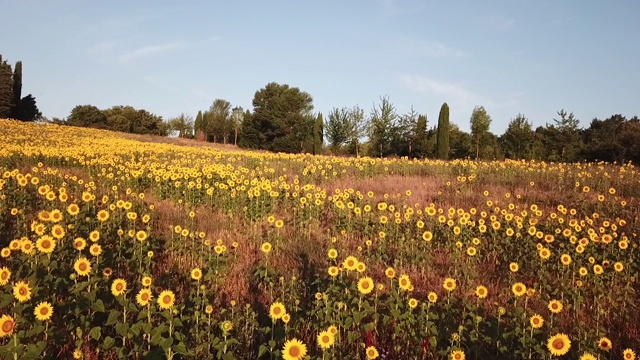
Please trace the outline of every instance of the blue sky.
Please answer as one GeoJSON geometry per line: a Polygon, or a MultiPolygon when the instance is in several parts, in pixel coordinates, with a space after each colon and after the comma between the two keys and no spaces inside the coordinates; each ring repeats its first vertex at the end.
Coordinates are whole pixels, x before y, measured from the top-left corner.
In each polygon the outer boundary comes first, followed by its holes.
{"type": "Polygon", "coordinates": [[[271,81],[293,85],[313,95],[315,110],[326,114],[334,107],[360,105],[367,114],[382,95],[387,95],[401,114],[413,107],[418,112],[427,114],[430,127],[436,124],[441,103],[448,102],[452,121],[468,131],[470,115],[475,105],[484,105],[493,120],[491,131],[501,135],[510,119],[523,112],[535,126],[551,122],[561,108],[574,113],[584,127],[595,117],[603,119],[619,112],[628,117],[640,114],[640,0],[503,0],[469,1],[367,0],[169,1],[1,0],[3,29],[0,33],[0,54],[12,63],[23,60],[23,94],[33,93],[45,117],[66,117],[75,105],[90,104],[103,108],[127,104],[168,118],[184,112],[195,116],[198,110],[206,110],[216,97],[249,109],[255,92],[271,81]]]}

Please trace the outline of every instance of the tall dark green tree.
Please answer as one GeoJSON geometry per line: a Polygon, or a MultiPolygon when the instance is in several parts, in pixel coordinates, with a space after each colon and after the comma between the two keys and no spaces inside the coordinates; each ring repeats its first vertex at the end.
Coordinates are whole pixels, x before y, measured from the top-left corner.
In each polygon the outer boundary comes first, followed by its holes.
{"type": "Polygon", "coordinates": [[[518,114],[515,118],[510,121],[504,134],[500,138],[500,143],[506,157],[512,159],[530,159],[535,158],[536,137],[531,124],[524,115],[518,114]]]}
{"type": "Polygon", "coordinates": [[[79,105],[73,108],[67,119],[66,123],[67,125],[83,127],[103,128],[104,129],[108,128],[107,123],[107,117],[105,113],[95,106],[91,105],[79,105]]]}
{"type": "Polygon", "coordinates": [[[229,135],[231,131],[230,121],[231,117],[231,105],[229,101],[219,98],[214,100],[208,111],[203,115],[206,120],[207,126],[206,131],[208,137],[212,138],[214,142],[222,142],[226,144],[229,135]]]}
{"type": "Polygon", "coordinates": [[[203,117],[202,111],[198,111],[197,115],[194,122],[194,133],[197,137],[198,135],[198,131],[201,130],[204,134],[203,117]]]}
{"type": "Polygon", "coordinates": [[[427,156],[428,148],[428,132],[427,115],[419,115],[418,117],[414,134],[415,138],[414,142],[415,144],[415,149],[413,153],[413,157],[419,158],[423,158],[427,156]]]}
{"type": "MultiPolygon", "coordinates": [[[[21,112],[20,109],[21,101],[23,100],[21,95],[22,87],[22,61],[17,61],[15,65],[12,81],[13,100],[12,101],[12,113],[11,117],[22,120],[27,120],[20,117],[21,112]]],[[[25,102],[29,102],[31,99],[25,99],[25,102]]],[[[26,112],[33,112],[33,108],[26,112]]],[[[34,104],[35,104],[35,98],[33,100],[34,104]]],[[[36,108],[36,114],[37,112],[37,106],[36,108]]]]}
{"type": "Polygon", "coordinates": [[[289,85],[272,82],[256,92],[253,101],[254,110],[250,119],[243,124],[243,136],[248,135],[251,139],[239,144],[279,152],[295,153],[303,150],[309,145],[311,152],[313,141],[313,129],[316,118],[312,115],[313,105],[313,99],[309,94],[289,85]]]}
{"type": "Polygon", "coordinates": [[[7,63],[7,61],[2,59],[2,57],[0,54],[0,119],[10,118],[12,114],[13,102],[14,96],[12,88],[13,84],[12,79],[12,72],[11,65],[7,63]]]}
{"type": "Polygon", "coordinates": [[[241,126],[240,135],[240,139],[238,143],[238,146],[243,148],[258,149],[261,144],[259,129],[253,121],[252,117],[252,113],[247,109],[244,114],[241,126]]]}
{"type": "Polygon", "coordinates": [[[486,110],[483,106],[476,106],[473,111],[470,120],[471,135],[473,139],[475,147],[475,156],[477,161],[480,156],[480,150],[484,143],[488,133],[491,122],[491,118],[488,114],[486,110]]]}
{"type": "Polygon", "coordinates": [[[324,140],[324,125],[322,113],[318,113],[315,120],[313,133],[314,139],[313,154],[318,155],[322,153],[323,144],[324,140]]]}
{"type": "Polygon", "coordinates": [[[15,118],[22,121],[32,121],[39,120],[42,115],[37,106],[35,98],[30,94],[20,99],[19,107],[15,107],[17,112],[14,117],[15,118]]]}
{"type": "Polygon", "coordinates": [[[449,105],[445,102],[441,107],[439,115],[436,139],[436,158],[445,160],[449,158],[450,149],[449,138],[450,133],[449,112],[449,105]]]}

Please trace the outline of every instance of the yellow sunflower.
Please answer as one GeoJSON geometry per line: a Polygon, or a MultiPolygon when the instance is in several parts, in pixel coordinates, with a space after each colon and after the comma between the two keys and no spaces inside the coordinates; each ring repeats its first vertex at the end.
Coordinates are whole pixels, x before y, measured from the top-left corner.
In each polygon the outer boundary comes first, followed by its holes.
{"type": "Polygon", "coordinates": [[[412,286],[409,276],[405,274],[404,274],[400,276],[398,281],[399,287],[403,290],[408,291],[412,286]]]}
{"type": "Polygon", "coordinates": [[[54,251],[56,244],[56,242],[51,236],[45,235],[41,237],[36,241],[36,248],[37,248],[39,252],[43,253],[48,254],[52,253],[54,251]]]}
{"type": "Polygon", "coordinates": [[[279,302],[275,302],[270,306],[269,315],[272,320],[277,320],[281,318],[286,312],[286,310],[285,305],[279,302]]]}
{"type": "Polygon", "coordinates": [[[456,280],[452,278],[446,278],[443,283],[444,290],[451,291],[455,290],[456,286],[456,280]]]}
{"type": "Polygon", "coordinates": [[[337,250],[332,248],[328,250],[328,256],[330,259],[334,259],[337,258],[338,254],[337,250]]]}
{"type": "Polygon", "coordinates": [[[548,308],[551,312],[556,314],[561,312],[563,309],[563,305],[560,301],[553,299],[548,304],[548,308]]]}
{"type": "Polygon", "coordinates": [[[330,266],[328,269],[328,274],[332,277],[334,277],[338,275],[340,271],[338,267],[334,266],[330,266]]]}
{"type": "Polygon", "coordinates": [[[358,291],[362,294],[366,295],[370,293],[374,288],[374,284],[373,280],[369,277],[362,277],[364,278],[360,278],[357,284],[358,291]]]}
{"type": "Polygon", "coordinates": [[[377,349],[373,346],[368,346],[365,351],[367,359],[370,360],[372,360],[378,358],[379,354],[377,349]]]}
{"type": "Polygon", "coordinates": [[[74,238],[73,246],[76,250],[81,251],[85,248],[87,244],[85,239],[79,237],[75,239],[74,238]]]}
{"type": "Polygon", "coordinates": [[[96,257],[100,255],[102,252],[102,247],[98,244],[92,244],[90,247],[89,251],[91,255],[96,257]]]}
{"type": "Polygon", "coordinates": [[[601,337],[598,341],[598,346],[601,350],[610,351],[612,348],[612,343],[610,339],[606,337],[601,337]]]}
{"type": "Polygon", "coordinates": [[[191,277],[193,280],[200,281],[202,277],[202,270],[199,268],[195,268],[191,270],[191,277]]]}
{"type": "Polygon", "coordinates": [[[307,353],[307,349],[305,344],[295,338],[286,341],[283,347],[283,351],[282,352],[284,360],[299,360],[303,358],[307,353]]]}
{"type": "Polygon", "coordinates": [[[534,315],[530,317],[530,323],[532,328],[537,329],[541,328],[542,327],[544,323],[544,320],[541,315],[535,314],[534,315]]]}
{"type": "Polygon", "coordinates": [[[266,254],[267,254],[271,251],[272,247],[271,243],[267,242],[264,242],[261,246],[261,251],[266,254]]]}
{"type": "Polygon", "coordinates": [[[80,258],[74,262],[74,268],[78,275],[81,276],[88,276],[91,272],[92,268],[91,267],[91,263],[84,257],[80,258]]]}
{"type": "Polygon", "coordinates": [[[414,298],[410,298],[408,301],[408,304],[411,309],[415,309],[416,308],[418,304],[418,300],[414,298]]]}
{"type": "Polygon", "coordinates": [[[21,251],[25,254],[29,255],[34,253],[34,245],[32,241],[28,239],[24,239],[21,243],[21,251]]]}
{"type": "Polygon", "coordinates": [[[144,288],[140,290],[136,296],[136,302],[141,306],[147,306],[150,302],[152,298],[152,294],[151,290],[147,288],[144,288]]]}
{"type": "Polygon", "coordinates": [[[29,287],[28,283],[23,281],[18,281],[20,282],[15,283],[13,287],[13,293],[15,298],[20,302],[25,302],[31,299],[31,290],[29,287]]]}
{"type": "Polygon", "coordinates": [[[42,302],[36,306],[34,310],[34,314],[37,320],[41,321],[45,321],[50,319],[51,318],[53,313],[53,309],[52,305],[48,302],[42,302]]]}
{"type": "Polygon", "coordinates": [[[351,271],[353,271],[357,269],[357,266],[359,261],[353,256],[348,256],[343,262],[343,267],[348,270],[351,271]]]}
{"type": "Polygon", "coordinates": [[[3,267],[1,268],[0,269],[0,286],[4,286],[5,285],[9,282],[11,276],[11,272],[7,267],[3,267]]]}
{"type": "Polygon", "coordinates": [[[527,290],[526,286],[522,283],[520,282],[518,282],[512,285],[512,290],[513,294],[517,297],[519,297],[525,294],[527,290]]]}
{"type": "Polygon", "coordinates": [[[451,360],[465,360],[465,355],[464,351],[460,350],[454,350],[451,354],[450,356],[451,360]]]}
{"type": "Polygon", "coordinates": [[[476,296],[481,299],[483,299],[487,297],[488,293],[488,291],[486,287],[482,285],[478,285],[475,291],[476,296]]]}
{"type": "Polygon", "coordinates": [[[0,338],[7,336],[9,336],[13,334],[15,325],[15,321],[12,316],[7,315],[3,315],[0,319],[0,338]]]}
{"type": "Polygon", "coordinates": [[[554,335],[549,338],[547,343],[547,347],[551,354],[555,356],[561,356],[567,354],[571,346],[571,342],[567,335],[560,333],[554,335]]]}
{"type": "Polygon", "coordinates": [[[111,291],[114,296],[118,296],[122,295],[126,292],[127,288],[127,282],[123,279],[119,278],[114,280],[111,287],[111,291]]]}
{"type": "Polygon", "coordinates": [[[438,298],[437,294],[434,292],[430,292],[427,297],[429,302],[432,303],[436,303],[438,298]]]}
{"type": "Polygon", "coordinates": [[[161,309],[165,309],[163,310],[169,309],[174,306],[175,300],[175,296],[173,292],[169,290],[164,290],[166,291],[162,291],[158,297],[158,303],[161,309]]]}
{"type": "Polygon", "coordinates": [[[319,347],[323,350],[325,350],[331,347],[335,342],[335,336],[330,331],[326,330],[321,332],[320,333],[317,338],[317,342],[319,347]]]}
{"type": "Polygon", "coordinates": [[[580,360],[597,360],[597,358],[595,356],[588,352],[586,352],[581,355],[579,359],[580,360]]]}
{"type": "Polygon", "coordinates": [[[623,351],[623,359],[626,360],[635,360],[636,358],[636,354],[632,349],[628,348],[623,351]]]}
{"type": "Polygon", "coordinates": [[[104,222],[108,220],[110,216],[109,212],[105,210],[100,210],[97,214],[97,218],[100,222],[104,222]]]}
{"type": "Polygon", "coordinates": [[[387,278],[392,279],[394,278],[396,274],[394,269],[392,267],[388,267],[385,271],[385,276],[386,274],[387,278]]]}
{"type": "Polygon", "coordinates": [[[52,236],[57,239],[62,239],[66,233],[64,227],[62,227],[62,226],[57,224],[52,227],[51,232],[52,236]]]}

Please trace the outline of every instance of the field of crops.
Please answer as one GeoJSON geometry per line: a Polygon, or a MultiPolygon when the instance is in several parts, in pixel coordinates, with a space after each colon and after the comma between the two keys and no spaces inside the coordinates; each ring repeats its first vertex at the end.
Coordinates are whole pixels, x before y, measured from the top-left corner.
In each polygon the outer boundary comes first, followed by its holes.
{"type": "Polygon", "coordinates": [[[0,138],[0,357],[11,359],[323,359],[634,359],[640,349],[639,254],[640,171],[631,164],[558,164],[535,162],[487,162],[321,157],[248,152],[193,145],[160,144],[150,137],[138,141],[107,131],[1,121],[0,138]]]}

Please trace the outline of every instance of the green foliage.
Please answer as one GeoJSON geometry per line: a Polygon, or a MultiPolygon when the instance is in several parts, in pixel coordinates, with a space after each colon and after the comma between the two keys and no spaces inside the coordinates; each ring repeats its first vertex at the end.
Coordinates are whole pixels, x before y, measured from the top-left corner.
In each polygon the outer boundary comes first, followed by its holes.
{"type": "Polygon", "coordinates": [[[21,109],[22,101],[25,101],[25,105],[28,106],[33,98],[33,103],[35,106],[35,99],[30,95],[30,99],[23,99],[21,95],[22,87],[22,61],[17,61],[15,65],[13,76],[13,83],[12,87],[13,95],[11,117],[16,119],[23,120],[27,120],[28,117],[24,115],[32,115],[29,120],[34,120],[36,115],[38,115],[37,106],[34,114],[33,107],[31,107],[23,113],[20,109],[21,109]]]}
{"type": "Polygon", "coordinates": [[[602,161],[623,163],[630,160],[637,164],[640,163],[640,120],[636,117],[628,120],[620,114],[616,114],[605,120],[593,119],[589,128],[584,130],[583,137],[585,148],[583,152],[583,157],[588,161],[602,161]]]}
{"type": "Polygon", "coordinates": [[[370,155],[376,157],[381,157],[390,155],[392,152],[391,142],[393,135],[393,126],[398,116],[394,107],[387,96],[383,96],[379,107],[374,106],[371,113],[371,117],[369,127],[369,148],[371,152],[370,155]]]}
{"type": "Polygon", "coordinates": [[[16,111],[13,116],[15,119],[23,121],[34,121],[39,119],[42,115],[37,106],[35,98],[30,94],[20,99],[19,106],[15,107],[13,111],[16,111]]]}
{"type": "Polygon", "coordinates": [[[229,136],[233,132],[233,127],[231,113],[231,106],[230,102],[223,99],[215,99],[208,111],[204,113],[203,117],[205,118],[206,125],[205,132],[208,138],[213,140],[213,142],[221,142],[226,144],[229,136]]]}
{"type": "Polygon", "coordinates": [[[2,57],[0,54],[0,118],[9,118],[11,114],[12,106],[13,95],[12,86],[12,74],[11,65],[8,64],[6,60],[2,61],[2,57]]]}
{"type": "Polygon", "coordinates": [[[202,130],[204,133],[204,121],[202,111],[198,111],[198,113],[195,119],[194,126],[194,134],[197,135],[199,130],[202,130]]]}
{"type": "Polygon", "coordinates": [[[231,115],[230,122],[231,131],[233,136],[233,141],[234,145],[238,145],[238,138],[240,133],[244,115],[243,107],[238,106],[233,108],[231,115]]]}
{"type": "Polygon", "coordinates": [[[99,128],[106,129],[107,127],[107,115],[95,106],[91,105],[79,105],[74,107],[71,112],[66,121],[67,125],[83,127],[99,128]]]}
{"type": "Polygon", "coordinates": [[[171,131],[176,131],[180,134],[178,136],[182,138],[190,138],[194,136],[193,132],[194,122],[192,117],[183,113],[176,117],[169,120],[168,125],[168,129],[171,131]]]}
{"type": "Polygon", "coordinates": [[[459,129],[459,127],[455,124],[450,124],[449,127],[450,129],[448,133],[448,143],[450,147],[448,154],[448,157],[458,159],[468,158],[472,156],[474,152],[473,145],[473,139],[471,135],[459,129]]]}
{"type": "Polygon", "coordinates": [[[500,143],[506,157],[512,159],[531,159],[536,157],[536,144],[537,140],[531,124],[524,115],[519,114],[509,122],[507,129],[504,134],[500,137],[500,143]]]}
{"type": "Polygon", "coordinates": [[[166,135],[166,126],[162,118],[150,113],[145,110],[137,110],[130,106],[115,106],[103,111],[92,105],[77,105],[71,112],[65,123],[67,125],[103,129],[140,134],[166,135]]]}
{"type": "Polygon", "coordinates": [[[415,139],[415,149],[412,155],[417,158],[423,158],[427,156],[428,152],[428,138],[427,119],[427,115],[419,115],[417,120],[415,134],[414,133],[415,139]]]}
{"type": "Polygon", "coordinates": [[[478,160],[480,156],[480,149],[483,145],[486,139],[489,129],[491,122],[491,118],[488,114],[486,110],[483,106],[476,106],[473,111],[470,119],[471,135],[473,139],[476,150],[476,160],[478,160]]]}
{"type": "Polygon", "coordinates": [[[554,125],[547,124],[543,130],[538,131],[542,136],[542,141],[544,146],[546,158],[551,161],[572,162],[580,161],[579,156],[584,146],[580,135],[579,120],[574,117],[573,113],[568,113],[563,110],[558,112],[560,119],[554,119],[554,125]]]}
{"type": "Polygon", "coordinates": [[[314,132],[313,130],[314,141],[313,154],[318,155],[322,153],[324,134],[324,125],[322,113],[318,113],[318,114],[314,123],[314,132]]]}
{"type": "Polygon", "coordinates": [[[299,152],[307,149],[312,151],[313,143],[313,132],[315,117],[310,113],[313,109],[313,99],[309,94],[289,85],[272,82],[256,92],[253,101],[254,111],[250,119],[243,122],[242,131],[243,137],[248,136],[247,140],[240,142],[240,146],[250,147],[278,152],[299,152]]]}
{"type": "Polygon", "coordinates": [[[436,144],[436,157],[439,159],[443,159],[445,160],[449,158],[450,151],[449,138],[449,133],[450,129],[449,122],[449,108],[446,102],[441,107],[439,115],[437,131],[436,144]]]}
{"type": "Polygon", "coordinates": [[[328,119],[324,127],[331,151],[335,154],[340,153],[342,148],[352,136],[353,130],[350,111],[348,108],[344,107],[340,109],[334,107],[329,114],[328,119]]]}

